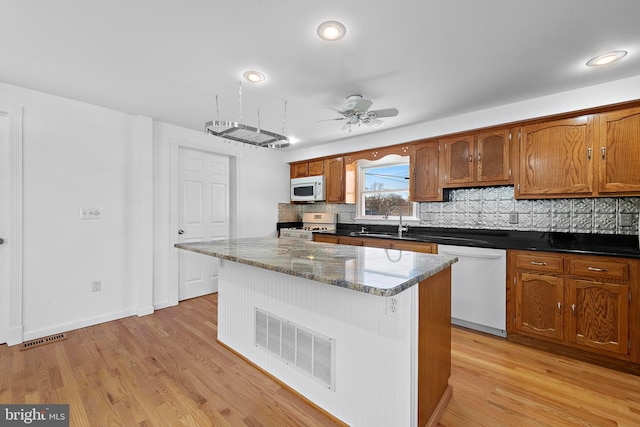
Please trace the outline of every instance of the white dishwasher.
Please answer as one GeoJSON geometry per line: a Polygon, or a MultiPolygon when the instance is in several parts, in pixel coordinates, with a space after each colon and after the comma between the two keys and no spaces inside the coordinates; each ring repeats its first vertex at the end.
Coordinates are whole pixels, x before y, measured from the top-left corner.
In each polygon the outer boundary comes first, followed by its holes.
{"type": "Polygon", "coordinates": [[[506,338],[506,250],[462,246],[438,245],[438,254],[458,257],[458,263],[452,264],[452,303],[451,312],[453,324],[477,330],[506,338]]]}

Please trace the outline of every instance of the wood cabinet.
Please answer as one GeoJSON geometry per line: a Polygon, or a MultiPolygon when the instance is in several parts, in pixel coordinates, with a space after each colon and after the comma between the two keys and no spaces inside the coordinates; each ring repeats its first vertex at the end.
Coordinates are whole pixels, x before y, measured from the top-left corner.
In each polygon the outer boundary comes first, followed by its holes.
{"type": "Polygon", "coordinates": [[[412,201],[443,201],[443,195],[441,177],[439,170],[439,156],[440,150],[438,141],[434,140],[413,145],[411,149],[410,160],[410,168],[411,178],[409,182],[409,199],[412,201]]]}
{"type": "Polygon", "coordinates": [[[595,147],[598,167],[598,193],[603,196],[616,195],[640,195],[640,107],[604,113],[598,116],[598,143],[595,147]]]}
{"type": "Polygon", "coordinates": [[[325,187],[326,185],[326,203],[346,203],[345,176],[345,166],[344,157],[337,157],[324,160],[324,165],[323,167],[326,178],[325,187]]]}
{"type": "Polygon", "coordinates": [[[433,243],[412,241],[405,241],[390,239],[371,238],[365,237],[332,235],[320,233],[314,234],[314,241],[337,244],[361,246],[410,251],[424,253],[437,254],[437,244],[433,243]]]}
{"type": "Polygon", "coordinates": [[[638,347],[640,343],[639,318],[637,298],[640,260],[620,258],[510,250],[508,256],[510,282],[508,290],[507,316],[512,322],[507,332],[553,341],[568,346],[635,362],[640,362],[638,347]]]}
{"type": "Polygon", "coordinates": [[[521,129],[518,146],[519,150],[518,176],[515,186],[515,197],[520,199],[541,198],[557,198],[627,196],[640,195],[640,108],[630,108],[620,110],[525,126],[521,129]]]}
{"type": "Polygon", "coordinates": [[[459,187],[501,185],[509,184],[513,182],[511,174],[510,161],[510,149],[511,133],[509,129],[501,128],[439,140],[443,155],[443,187],[459,187]]]}
{"type": "Polygon", "coordinates": [[[522,128],[519,138],[519,176],[515,188],[515,195],[519,198],[584,197],[593,194],[593,147],[594,129],[593,116],[588,115],[580,117],[526,126],[522,128]]]}
{"type": "Polygon", "coordinates": [[[312,161],[299,162],[290,164],[290,178],[298,178],[302,177],[323,175],[324,171],[324,160],[310,160],[312,161]]]}

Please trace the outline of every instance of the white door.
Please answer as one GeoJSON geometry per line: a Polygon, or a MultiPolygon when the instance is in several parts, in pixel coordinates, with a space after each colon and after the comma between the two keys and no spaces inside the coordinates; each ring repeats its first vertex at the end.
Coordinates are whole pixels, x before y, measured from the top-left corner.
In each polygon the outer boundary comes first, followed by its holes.
{"type": "MultiPolygon", "coordinates": [[[[195,149],[180,148],[180,178],[179,201],[180,205],[179,220],[179,242],[189,242],[227,239],[229,235],[229,158],[195,149]]],[[[179,251],[179,300],[196,297],[217,291],[219,259],[186,251],[179,251]]]]}

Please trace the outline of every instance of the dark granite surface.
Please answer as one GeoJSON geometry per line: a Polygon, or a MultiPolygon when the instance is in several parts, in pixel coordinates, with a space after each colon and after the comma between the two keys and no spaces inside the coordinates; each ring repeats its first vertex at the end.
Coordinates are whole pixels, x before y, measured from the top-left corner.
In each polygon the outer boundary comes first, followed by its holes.
{"type": "MultiPolygon", "coordinates": [[[[640,252],[638,236],[626,235],[571,233],[472,229],[439,228],[425,227],[409,227],[402,240],[431,242],[441,244],[502,249],[513,249],[611,256],[634,258],[640,258],[640,252]]],[[[339,224],[336,232],[330,234],[343,235],[360,235],[363,226],[368,232],[377,233],[390,233],[390,236],[361,236],[386,239],[397,239],[397,225],[343,224],[339,224]]]]}

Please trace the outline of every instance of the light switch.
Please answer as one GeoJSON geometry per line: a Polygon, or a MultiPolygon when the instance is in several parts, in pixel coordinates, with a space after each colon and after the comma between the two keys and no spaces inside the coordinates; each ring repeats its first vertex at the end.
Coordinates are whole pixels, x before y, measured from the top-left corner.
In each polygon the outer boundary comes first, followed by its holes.
{"type": "Polygon", "coordinates": [[[101,209],[99,208],[80,208],[80,219],[100,219],[101,217],[101,209]]]}

